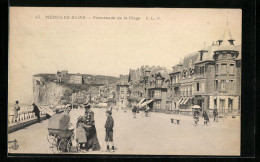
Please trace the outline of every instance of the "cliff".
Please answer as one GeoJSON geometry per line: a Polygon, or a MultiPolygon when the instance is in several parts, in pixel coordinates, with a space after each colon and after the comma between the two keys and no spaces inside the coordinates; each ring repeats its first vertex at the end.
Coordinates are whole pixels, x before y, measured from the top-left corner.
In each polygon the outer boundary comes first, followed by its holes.
{"type": "MultiPolygon", "coordinates": [[[[119,78],[115,77],[105,76],[98,76],[88,75],[87,77],[91,77],[91,83],[79,84],[72,84],[64,82],[60,83],[56,81],[56,75],[54,74],[37,74],[33,76],[33,102],[34,102],[40,105],[57,105],[63,103],[67,103],[72,101],[72,93],[85,92],[85,94],[90,94],[91,92],[92,98],[99,98],[92,95],[96,95],[96,96],[100,95],[100,89],[104,88],[105,87],[111,89],[108,91],[112,92],[115,86],[116,82],[119,78]]],[[[87,75],[83,74],[84,78],[85,77],[87,75]]]]}

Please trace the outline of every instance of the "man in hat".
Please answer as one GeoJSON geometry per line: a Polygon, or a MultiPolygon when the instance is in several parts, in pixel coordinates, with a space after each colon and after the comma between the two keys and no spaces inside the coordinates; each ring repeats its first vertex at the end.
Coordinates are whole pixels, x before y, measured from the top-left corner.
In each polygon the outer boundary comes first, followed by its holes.
{"type": "Polygon", "coordinates": [[[36,118],[37,116],[37,120],[40,124],[40,111],[38,107],[35,103],[32,104],[33,108],[33,113],[34,111],[36,118]]]}
{"type": "Polygon", "coordinates": [[[84,105],[85,111],[86,125],[89,127],[84,130],[86,130],[87,138],[87,149],[92,150],[100,150],[100,147],[99,142],[97,138],[97,134],[95,126],[94,116],[94,112],[90,110],[90,105],[89,103],[85,103],[84,105]]]}

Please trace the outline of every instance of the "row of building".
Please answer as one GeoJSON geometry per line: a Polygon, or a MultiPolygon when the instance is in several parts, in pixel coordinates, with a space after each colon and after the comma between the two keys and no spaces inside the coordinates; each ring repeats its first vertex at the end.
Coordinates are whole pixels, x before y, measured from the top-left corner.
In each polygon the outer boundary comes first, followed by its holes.
{"type": "Polygon", "coordinates": [[[117,85],[117,105],[120,107],[131,107],[137,104],[141,101],[144,101],[142,106],[149,106],[152,111],[160,111],[177,113],[188,114],[192,113],[192,105],[199,105],[202,109],[202,111],[213,111],[214,108],[217,108],[220,114],[239,114],[241,107],[241,46],[234,44],[235,39],[232,39],[228,25],[223,36],[224,37],[211,44],[210,46],[205,46],[197,51],[184,57],[179,64],[173,66],[171,70],[169,70],[163,67],[147,66],[143,66],[138,69],[130,69],[129,75],[121,76],[120,77],[121,82],[117,85]]]}

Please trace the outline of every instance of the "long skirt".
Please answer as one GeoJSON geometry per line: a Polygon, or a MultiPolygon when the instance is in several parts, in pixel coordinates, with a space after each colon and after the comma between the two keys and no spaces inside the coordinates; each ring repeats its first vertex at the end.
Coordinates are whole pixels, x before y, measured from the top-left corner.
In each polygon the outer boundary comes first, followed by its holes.
{"type": "Polygon", "coordinates": [[[89,135],[87,137],[87,145],[88,149],[96,150],[100,150],[101,149],[97,136],[97,134],[95,126],[92,126],[92,127],[89,132],[89,135]]]}

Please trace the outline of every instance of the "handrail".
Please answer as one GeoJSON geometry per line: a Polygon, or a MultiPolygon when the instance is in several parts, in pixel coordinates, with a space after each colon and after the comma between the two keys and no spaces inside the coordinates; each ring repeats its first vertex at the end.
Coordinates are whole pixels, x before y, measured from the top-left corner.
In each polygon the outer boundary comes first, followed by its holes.
{"type": "MultiPolygon", "coordinates": [[[[25,110],[25,111],[18,112],[18,116],[16,120],[17,121],[15,121],[14,115],[8,115],[8,123],[17,123],[17,122],[26,120],[36,118],[35,114],[32,110],[30,111],[26,110],[28,111],[25,110]]],[[[40,111],[40,116],[42,115],[46,115],[46,113],[42,111],[40,111]]]]}

